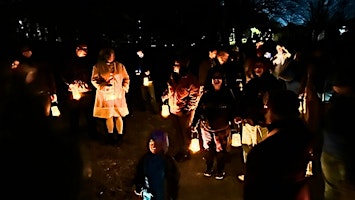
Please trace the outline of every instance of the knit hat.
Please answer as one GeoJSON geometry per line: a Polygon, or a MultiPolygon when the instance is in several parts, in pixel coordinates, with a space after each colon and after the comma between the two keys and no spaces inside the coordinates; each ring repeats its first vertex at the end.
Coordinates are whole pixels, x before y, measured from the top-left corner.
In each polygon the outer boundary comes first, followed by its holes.
{"type": "Polygon", "coordinates": [[[163,151],[165,153],[168,151],[169,143],[168,135],[163,131],[161,130],[154,130],[151,134],[150,138],[148,139],[153,139],[158,147],[160,147],[163,151]]]}

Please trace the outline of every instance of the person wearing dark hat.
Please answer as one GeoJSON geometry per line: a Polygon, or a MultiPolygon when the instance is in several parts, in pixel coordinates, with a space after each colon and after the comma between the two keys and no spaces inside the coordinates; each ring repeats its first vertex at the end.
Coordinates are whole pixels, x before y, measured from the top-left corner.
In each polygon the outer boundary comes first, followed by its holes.
{"type": "Polygon", "coordinates": [[[323,141],[321,157],[321,165],[325,187],[324,190],[324,199],[329,200],[338,199],[336,200],[355,199],[355,162],[353,156],[355,153],[354,143],[355,137],[353,125],[355,121],[355,102],[354,81],[346,69],[345,71],[336,74],[334,79],[331,81],[333,93],[327,106],[328,106],[325,112],[324,125],[322,131],[323,141]]]}
{"type": "Polygon", "coordinates": [[[246,165],[246,170],[244,184],[244,200],[271,199],[286,199],[290,200],[303,199],[309,198],[309,193],[305,176],[308,162],[309,162],[309,152],[313,138],[304,121],[300,118],[300,114],[298,109],[300,104],[297,94],[289,90],[270,90],[263,96],[265,122],[268,126],[269,131],[267,137],[251,149],[247,156],[246,165]]]}
{"type": "Polygon", "coordinates": [[[176,162],[172,156],[168,154],[169,143],[169,139],[167,133],[161,130],[155,130],[150,134],[147,145],[148,151],[140,159],[136,167],[136,171],[133,182],[134,186],[134,193],[144,199],[165,200],[174,200],[178,199],[180,173],[176,162]]]}

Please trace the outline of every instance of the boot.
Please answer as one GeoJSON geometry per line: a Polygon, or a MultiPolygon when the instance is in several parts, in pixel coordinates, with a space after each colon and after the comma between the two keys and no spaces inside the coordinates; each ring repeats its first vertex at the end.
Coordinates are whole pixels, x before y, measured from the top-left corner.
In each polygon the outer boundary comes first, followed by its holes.
{"type": "Polygon", "coordinates": [[[115,133],[113,137],[114,145],[120,145],[122,143],[123,135],[124,134],[119,134],[115,133]]]}
{"type": "Polygon", "coordinates": [[[110,145],[114,144],[114,133],[106,133],[105,142],[106,144],[110,145]]]}

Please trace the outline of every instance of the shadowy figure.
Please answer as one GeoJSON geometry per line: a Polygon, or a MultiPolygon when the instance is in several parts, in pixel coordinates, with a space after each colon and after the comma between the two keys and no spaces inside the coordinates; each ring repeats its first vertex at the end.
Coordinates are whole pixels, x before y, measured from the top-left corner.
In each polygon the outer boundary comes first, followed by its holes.
{"type": "Polygon", "coordinates": [[[88,45],[84,43],[78,44],[75,48],[74,55],[71,55],[67,62],[63,68],[61,74],[61,79],[65,88],[63,96],[64,103],[68,111],[70,128],[72,136],[78,136],[81,130],[80,123],[81,116],[83,116],[85,120],[86,128],[85,130],[92,139],[97,137],[96,125],[96,121],[93,115],[93,110],[95,94],[94,88],[91,82],[91,76],[93,64],[88,56],[88,45]]]}
{"type": "Polygon", "coordinates": [[[75,200],[79,198],[79,194],[81,190],[82,176],[82,165],[81,154],[78,146],[65,138],[60,130],[55,130],[52,124],[52,118],[47,116],[43,111],[43,103],[33,96],[25,82],[14,82],[6,86],[10,90],[0,90],[5,92],[0,105],[0,154],[2,162],[0,169],[1,185],[0,192],[4,197],[12,199],[37,199],[41,200],[50,199],[56,200],[69,199],[75,200]],[[16,90],[16,92],[11,91],[16,90]]]}
{"type": "Polygon", "coordinates": [[[153,63],[147,57],[145,51],[142,50],[144,49],[139,49],[136,53],[138,57],[137,60],[137,68],[135,72],[137,83],[138,90],[140,89],[143,106],[143,110],[150,111],[154,114],[158,114],[159,113],[159,109],[156,98],[154,81],[152,75],[152,71],[151,71],[153,63]]]}
{"type": "MultiPolygon", "coordinates": [[[[353,157],[355,150],[353,142],[355,138],[354,131],[352,126],[355,120],[355,94],[354,90],[355,86],[352,73],[349,73],[349,69],[341,69],[336,75],[331,82],[333,94],[327,106],[328,107],[325,113],[324,127],[322,131],[323,135],[323,141],[321,157],[321,165],[325,187],[324,194],[324,200],[331,200],[336,199],[338,200],[355,199],[355,162],[353,157]]],[[[354,67],[346,65],[350,62],[346,62],[337,67],[344,67],[342,66],[354,67]]]]}
{"type": "Polygon", "coordinates": [[[304,121],[300,118],[299,107],[299,100],[297,94],[289,90],[271,90],[264,95],[265,115],[265,121],[268,126],[269,132],[267,137],[251,149],[247,156],[246,165],[246,170],[244,186],[244,200],[270,199],[309,199],[309,192],[307,186],[306,172],[313,135],[308,129],[304,121]]]}
{"type": "Polygon", "coordinates": [[[35,55],[38,51],[34,52],[33,48],[29,46],[25,45],[20,50],[20,55],[13,63],[12,68],[11,66],[14,81],[20,83],[15,85],[23,87],[22,89],[33,97],[37,99],[37,101],[41,102],[42,106],[41,110],[45,113],[46,116],[50,116],[51,112],[51,103],[57,101],[56,88],[56,84],[53,72],[48,62],[44,58],[37,54],[35,55]]]}

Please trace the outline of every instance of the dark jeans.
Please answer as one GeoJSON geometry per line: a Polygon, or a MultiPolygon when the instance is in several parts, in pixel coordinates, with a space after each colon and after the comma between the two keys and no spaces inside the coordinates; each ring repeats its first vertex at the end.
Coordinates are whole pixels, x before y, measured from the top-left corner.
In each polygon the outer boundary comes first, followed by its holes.
{"type": "Polygon", "coordinates": [[[229,126],[227,129],[219,131],[215,133],[209,132],[202,128],[201,130],[201,134],[203,143],[204,151],[204,156],[206,164],[207,170],[211,170],[214,164],[214,159],[216,158],[217,171],[220,172],[224,171],[225,166],[228,156],[228,152],[230,149],[231,142],[230,139],[230,134],[231,132],[229,126]]]}
{"type": "Polygon", "coordinates": [[[72,134],[78,134],[81,130],[81,119],[82,115],[85,121],[85,125],[84,129],[88,132],[88,136],[92,137],[96,137],[97,131],[96,123],[96,119],[93,116],[93,111],[94,101],[93,94],[87,94],[89,95],[82,96],[79,100],[71,99],[67,99],[66,105],[67,105],[68,110],[70,130],[72,134]]]}
{"type": "Polygon", "coordinates": [[[176,130],[174,136],[173,134],[170,140],[172,144],[172,150],[177,150],[178,153],[185,153],[189,151],[189,147],[191,140],[190,129],[190,125],[192,117],[194,112],[190,112],[185,114],[179,115],[171,114],[170,116],[173,121],[173,125],[175,130],[176,130]]]}

